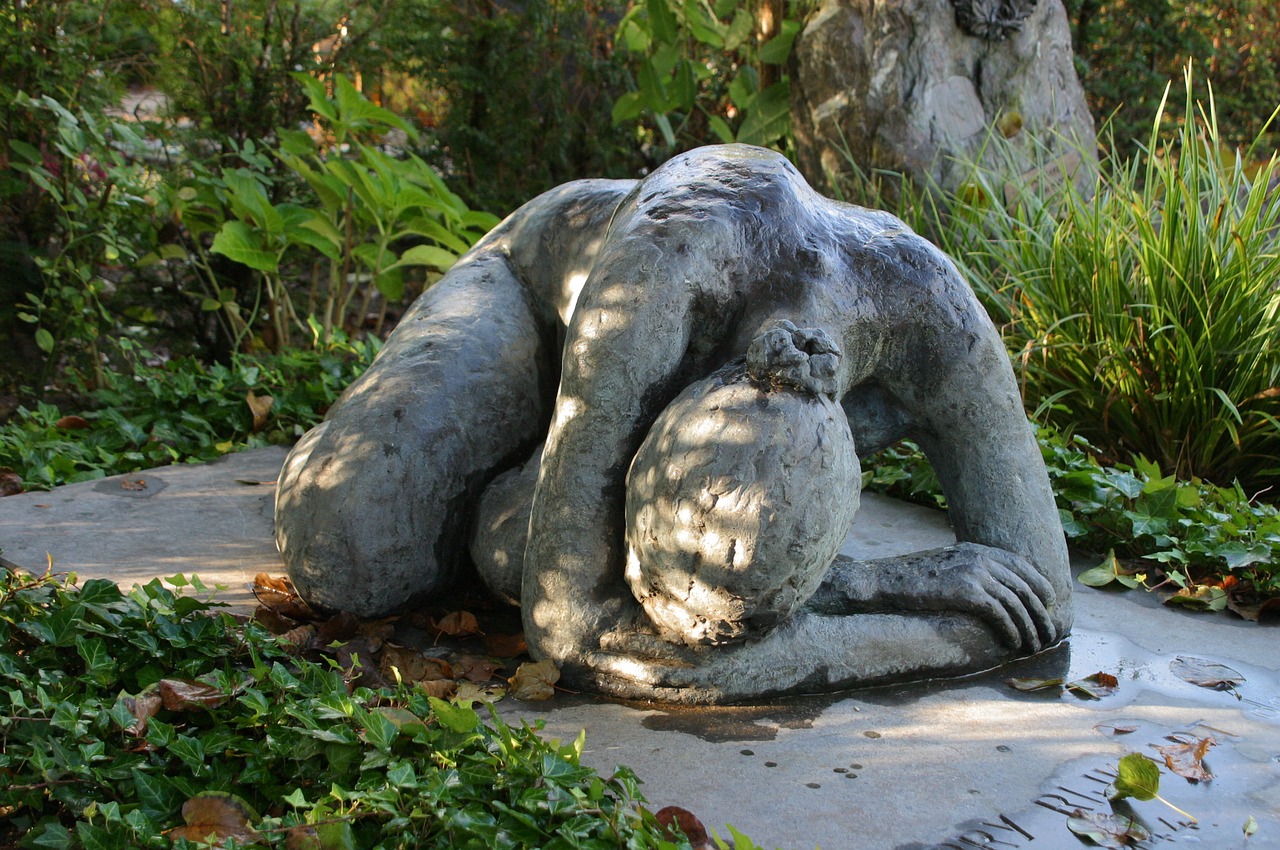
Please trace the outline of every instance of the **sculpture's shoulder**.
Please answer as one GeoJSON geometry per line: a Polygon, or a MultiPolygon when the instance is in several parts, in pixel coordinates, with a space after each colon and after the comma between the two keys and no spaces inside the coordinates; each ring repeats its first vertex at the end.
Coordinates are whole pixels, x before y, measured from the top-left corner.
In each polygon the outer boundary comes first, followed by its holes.
{"type": "Polygon", "coordinates": [[[509,252],[521,247],[539,244],[557,235],[603,232],[617,206],[636,185],[636,180],[584,179],[565,183],[535,197],[510,214],[479,243],[477,247],[500,247],[509,252]]]}

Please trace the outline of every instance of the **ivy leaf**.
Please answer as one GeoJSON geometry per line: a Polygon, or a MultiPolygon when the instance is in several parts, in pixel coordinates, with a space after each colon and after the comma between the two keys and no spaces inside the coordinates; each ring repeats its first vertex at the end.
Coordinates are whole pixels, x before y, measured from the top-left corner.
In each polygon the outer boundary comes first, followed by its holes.
{"type": "Polygon", "coordinates": [[[1125,816],[1105,813],[1087,813],[1077,808],[1068,821],[1067,826],[1074,834],[1092,841],[1099,846],[1109,848],[1123,848],[1132,846],[1149,837],[1149,832],[1136,821],[1125,816]]]}
{"type": "Polygon", "coordinates": [[[454,732],[463,733],[475,730],[480,724],[479,715],[468,706],[451,704],[435,697],[428,697],[434,715],[444,726],[454,732]]]}
{"type": "Polygon", "coordinates": [[[1126,587],[1132,589],[1144,583],[1146,576],[1141,573],[1131,573],[1125,570],[1116,557],[1114,550],[1110,550],[1107,556],[1100,565],[1084,572],[1079,575],[1077,580],[1081,583],[1093,587],[1103,587],[1113,582],[1117,582],[1126,587]]]}

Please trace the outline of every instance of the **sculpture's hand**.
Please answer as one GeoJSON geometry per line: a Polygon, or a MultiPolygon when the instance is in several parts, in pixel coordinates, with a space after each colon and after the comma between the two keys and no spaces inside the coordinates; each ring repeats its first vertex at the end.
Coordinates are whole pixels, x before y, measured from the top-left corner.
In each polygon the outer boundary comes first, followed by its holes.
{"type": "Polygon", "coordinates": [[[1053,587],[1027,559],[1004,550],[972,543],[962,543],[939,551],[919,566],[919,572],[894,582],[901,589],[895,594],[900,608],[937,611],[951,610],[975,615],[993,629],[1004,643],[1014,650],[1033,653],[1053,644],[1059,638],[1048,611],[1057,598],[1053,587]]]}
{"type": "Polygon", "coordinates": [[[1049,612],[1057,599],[1053,587],[1026,558],[1004,550],[973,543],[961,543],[954,546],[893,558],[858,563],[839,557],[818,592],[809,600],[812,609],[831,614],[881,611],[957,612],[972,615],[988,625],[1005,645],[1020,653],[1034,653],[1054,643],[1061,637],[1049,612]]]}

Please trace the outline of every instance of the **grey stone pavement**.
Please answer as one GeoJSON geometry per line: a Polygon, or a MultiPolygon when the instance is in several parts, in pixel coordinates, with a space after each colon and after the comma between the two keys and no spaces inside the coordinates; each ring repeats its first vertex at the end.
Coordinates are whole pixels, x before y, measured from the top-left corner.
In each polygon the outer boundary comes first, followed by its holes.
{"type": "MultiPolygon", "coordinates": [[[[738,707],[691,710],[618,703],[565,694],[545,704],[500,701],[499,712],[510,721],[545,722],[545,734],[567,740],[587,730],[585,761],[606,773],[622,763],[637,771],[652,808],[681,805],[726,839],[730,823],[764,847],[881,850],[990,847],[1047,850],[1087,846],[1067,830],[1068,812],[1112,810],[1102,793],[1120,756],[1136,750],[1160,759],[1153,746],[1209,737],[1216,741],[1205,760],[1215,778],[1197,785],[1164,771],[1160,795],[1200,819],[1195,824],[1157,801],[1117,803],[1114,809],[1134,815],[1154,833],[1138,847],[1191,844],[1213,848],[1280,848],[1280,631],[1229,617],[1169,610],[1145,592],[1113,593],[1077,586],[1077,627],[1067,643],[1011,667],[956,681],[937,681],[738,707]],[[1021,693],[1003,684],[1008,675],[1080,678],[1101,670],[1119,678],[1118,692],[1092,702],[1059,692],[1021,693]],[[1175,675],[1170,665],[1178,655],[1228,665],[1246,680],[1231,692],[1196,687],[1175,675]],[[1242,828],[1252,816],[1258,831],[1248,838],[1242,828]]],[[[253,601],[247,588],[256,572],[283,573],[272,539],[272,485],[284,457],[284,449],[263,449],[235,455],[205,466],[176,466],[0,499],[0,561],[39,572],[51,556],[55,570],[111,579],[127,586],[180,572],[227,586],[218,599],[246,609],[253,601]]],[[[864,493],[863,507],[844,551],[856,557],[879,557],[953,541],[944,514],[864,493]]]]}

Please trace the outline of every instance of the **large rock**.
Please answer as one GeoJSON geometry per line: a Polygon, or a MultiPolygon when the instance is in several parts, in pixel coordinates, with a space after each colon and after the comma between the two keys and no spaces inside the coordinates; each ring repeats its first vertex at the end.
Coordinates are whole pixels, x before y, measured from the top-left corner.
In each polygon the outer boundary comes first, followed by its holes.
{"type": "Polygon", "coordinates": [[[850,171],[849,157],[865,172],[882,169],[909,175],[918,185],[952,190],[965,181],[966,169],[956,163],[977,158],[1014,178],[1023,175],[1053,181],[1068,173],[1086,179],[1095,166],[1095,127],[1074,69],[1067,16],[1060,0],[823,0],[797,40],[793,81],[793,118],[801,167],[812,182],[829,185],[850,171]],[[1010,144],[990,144],[993,132],[1010,144]],[[1037,151],[1035,141],[1048,146],[1037,151]]]}

